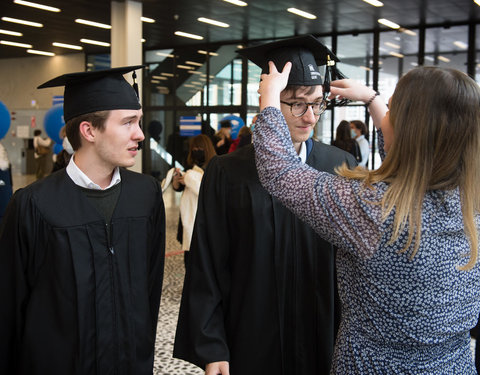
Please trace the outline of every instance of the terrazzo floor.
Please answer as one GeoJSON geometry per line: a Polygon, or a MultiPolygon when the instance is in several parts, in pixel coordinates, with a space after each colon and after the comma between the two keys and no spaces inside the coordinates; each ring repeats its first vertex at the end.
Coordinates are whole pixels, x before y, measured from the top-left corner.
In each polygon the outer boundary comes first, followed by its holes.
{"type": "Polygon", "coordinates": [[[184,277],[184,271],[183,254],[179,243],[176,239],[176,235],[179,215],[179,206],[180,193],[176,193],[170,187],[165,191],[164,196],[166,215],[166,250],[165,271],[163,285],[162,297],[157,328],[157,336],[155,350],[154,375],[191,375],[204,374],[203,370],[184,361],[172,358],[173,346],[184,277]]]}

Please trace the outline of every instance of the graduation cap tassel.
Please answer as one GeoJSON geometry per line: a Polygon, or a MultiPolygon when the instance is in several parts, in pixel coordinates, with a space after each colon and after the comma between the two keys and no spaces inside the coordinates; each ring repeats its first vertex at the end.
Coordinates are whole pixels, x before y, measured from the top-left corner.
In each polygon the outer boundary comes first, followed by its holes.
{"type": "MultiPolygon", "coordinates": [[[[137,77],[135,71],[133,71],[132,76],[133,84],[132,86],[136,94],[138,101],[139,99],[139,92],[138,85],[136,79],[137,77]]],[[[138,143],[138,148],[140,151],[143,147],[143,141],[142,141],[138,143]]],[[[142,129],[143,132],[143,127],[141,123],[139,124],[142,129]]]]}
{"type": "MultiPolygon", "coordinates": [[[[336,80],[348,78],[337,68],[335,61],[330,58],[330,55],[327,55],[327,62],[326,66],[324,83],[323,87],[324,91],[324,98],[326,99],[330,93],[330,86],[331,82],[336,80]]],[[[335,106],[345,106],[351,101],[347,99],[343,99],[339,101],[332,99],[327,107],[331,108],[335,106]]]]}
{"type": "Polygon", "coordinates": [[[133,81],[133,85],[132,86],[137,96],[137,99],[139,99],[139,94],[138,85],[136,79],[137,77],[135,71],[133,71],[132,76],[133,81]]]}

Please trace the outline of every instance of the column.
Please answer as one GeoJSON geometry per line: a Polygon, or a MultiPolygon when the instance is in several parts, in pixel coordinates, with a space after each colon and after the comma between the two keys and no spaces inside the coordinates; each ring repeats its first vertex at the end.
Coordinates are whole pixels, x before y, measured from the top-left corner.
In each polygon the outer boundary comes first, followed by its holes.
{"type": "MultiPolygon", "coordinates": [[[[127,0],[123,2],[111,1],[111,68],[118,67],[136,65],[141,65],[143,60],[142,57],[142,23],[141,19],[142,13],[142,3],[140,2],[127,0]]],[[[137,154],[135,166],[128,168],[137,172],[142,172],[142,150],[137,154]]],[[[142,98],[142,75],[141,71],[137,71],[137,81],[139,89],[139,97],[142,98]]],[[[130,73],[124,77],[131,83],[133,83],[130,73]]]]}

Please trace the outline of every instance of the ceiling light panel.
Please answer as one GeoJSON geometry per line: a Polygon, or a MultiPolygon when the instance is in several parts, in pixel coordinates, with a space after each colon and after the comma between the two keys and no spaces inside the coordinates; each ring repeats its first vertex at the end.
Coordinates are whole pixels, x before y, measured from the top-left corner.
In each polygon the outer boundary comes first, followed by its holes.
{"type": "Polygon", "coordinates": [[[181,31],[175,31],[174,34],[178,36],[189,38],[197,40],[202,40],[204,39],[203,36],[201,36],[194,34],[188,33],[181,31]]]}
{"type": "Polygon", "coordinates": [[[382,19],[378,19],[378,23],[382,24],[393,29],[399,29],[400,27],[401,26],[387,19],[381,18],[382,19]]]}
{"type": "Polygon", "coordinates": [[[1,19],[4,21],[9,22],[26,25],[28,26],[37,27],[43,27],[43,24],[35,22],[24,20],[8,17],[2,17],[1,19]]]}
{"type": "Polygon", "coordinates": [[[99,45],[99,46],[110,47],[110,43],[99,41],[87,39],[81,39],[80,42],[88,44],[99,45]]]}
{"type": "Polygon", "coordinates": [[[310,13],[300,10],[296,8],[288,8],[287,11],[289,12],[305,18],[310,19],[315,19],[318,18],[314,15],[310,13]]]}
{"type": "Polygon", "coordinates": [[[231,4],[243,7],[248,5],[247,3],[239,0],[222,0],[224,1],[231,4]]]}
{"type": "Polygon", "coordinates": [[[28,53],[40,55],[47,56],[55,56],[55,53],[44,51],[29,49],[28,48],[27,53],[28,53]]]}
{"type": "Polygon", "coordinates": [[[216,26],[226,28],[230,27],[230,25],[226,23],[203,17],[201,17],[197,19],[198,21],[216,26]]]}
{"type": "Polygon", "coordinates": [[[100,28],[107,29],[111,29],[111,25],[100,23],[98,22],[81,19],[76,19],[75,22],[86,25],[100,28]]]}
{"type": "Polygon", "coordinates": [[[32,48],[32,45],[23,43],[20,43],[8,41],[0,40],[0,44],[6,45],[23,48],[32,48]]]}
{"type": "Polygon", "coordinates": [[[14,0],[14,2],[15,4],[27,6],[35,8],[52,12],[59,12],[62,11],[58,8],[53,7],[40,4],[27,1],[19,0],[14,0]]]}
{"type": "Polygon", "coordinates": [[[0,34],[10,35],[15,36],[23,36],[23,34],[22,33],[8,30],[0,29],[0,34]]]}
{"type": "Polygon", "coordinates": [[[151,18],[145,17],[141,17],[141,21],[143,22],[150,23],[155,23],[155,20],[151,18]]]}
{"type": "Polygon", "coordinates": [[[371,5],[377,7],[381,7],[385,5],[380,1],[376,0],[375,0],[362,0],[365,2],[371,5]]]}
{"type": "Polygon", "coordinates": [[[81,50],[84,48],[81,46],[76,45],[61,43],[57,42],[53,42],[52,45],[58,47],[70,49],[77,50],[81,50]]]}

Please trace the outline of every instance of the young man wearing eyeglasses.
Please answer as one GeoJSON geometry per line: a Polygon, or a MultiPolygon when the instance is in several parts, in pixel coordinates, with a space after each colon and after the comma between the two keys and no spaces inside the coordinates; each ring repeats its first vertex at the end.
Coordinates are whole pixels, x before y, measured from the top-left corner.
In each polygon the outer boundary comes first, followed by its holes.
{"type": "MultiPolygon", "coordinates": [[[[279,202],[268,194],[260,184],[256,170],[254,148],[250,145],[230,154],[212,159],[205,173],[200,193],[190,258],[185,281],[173,355],[205,368],[206,375],[263,375],[267,374],[284,375],[327,374],[329,371],[339,316],[337,301],[333,246],[316,235],[311,228],[299,220],[279,202]]],[[[302,160],[317,169],[334,173],[334,168],[346,162],[351,166],[357,165],[353,156],[337,148],[314,141],[309,137],[326,106],[321,77],[317,65],[324,63],[328,54],[334,55],[315,38],[309,36],[290,39],[238,51],[265,70],[270,59],[282,68],[287,61],[292,61],[289,85],[281,95],[282,109],[296,150],[302,160]]]]}

